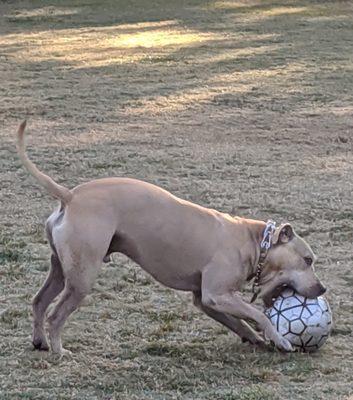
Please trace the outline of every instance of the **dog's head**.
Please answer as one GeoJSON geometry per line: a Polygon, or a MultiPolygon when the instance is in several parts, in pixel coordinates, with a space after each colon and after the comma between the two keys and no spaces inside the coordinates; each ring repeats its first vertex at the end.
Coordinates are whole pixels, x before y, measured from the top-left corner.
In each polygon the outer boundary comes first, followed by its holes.
{"type": "Polygon", "coordinates": [[[260,279],[259,283],[260,287],[260,294],[266,306],[272,305],[273,299],[277,297],[286,286],[292,288],[301,295],[310,298],[315,298],[323,294],[326,290],[316,275],[314,269],[314,265],[316,257],[309,245],[299,236],[294,231],[290,224],[284,224],[275,229],[272,239],[272,245],[268,252],[260,279]]]}

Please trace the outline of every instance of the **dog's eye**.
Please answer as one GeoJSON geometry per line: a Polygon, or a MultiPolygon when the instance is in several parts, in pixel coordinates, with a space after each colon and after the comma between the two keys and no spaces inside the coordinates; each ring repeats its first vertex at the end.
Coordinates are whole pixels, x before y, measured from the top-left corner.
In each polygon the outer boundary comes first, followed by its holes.
{"type": "Polygon", "coordinates": [[[306,262],[307,266],[311,266],[313,262],[313,259],[310,257],[304,257],[304,261],[306,262]]]}

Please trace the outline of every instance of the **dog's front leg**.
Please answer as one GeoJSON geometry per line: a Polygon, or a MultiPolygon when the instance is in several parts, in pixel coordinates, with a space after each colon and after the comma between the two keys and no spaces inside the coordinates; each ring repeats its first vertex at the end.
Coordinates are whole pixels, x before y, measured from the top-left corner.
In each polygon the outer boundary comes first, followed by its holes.
{"type": "Polygon", "coordinates": [[[194,304],[209,317],[220,323],[235,333],[241,338],[243,342],[248,342],[255,345],[263,345],[264,341],[259,334],[252,329],[246,322],[240,319],[234,317],[228,314],[225,314],[208,307],[202,304],[200,292],[194,292],[194,304]]]}
{"type": "Polygon", "coordinates": [[[237,287],[238,277],[236,271],[240,271],[234,265],[222,264],[220,265],[210,265],[203,271],[202,280],[201,301],[202,305],[208,308],[224,314],[228,314],[242,320],[251,320],[255,321],[263,332],[266,338],[273,342],[279,349],[286,351],[294,351],[289,341],[277,332],[265,314],[243,300],[240,293],[233,289],[237,287]]]}

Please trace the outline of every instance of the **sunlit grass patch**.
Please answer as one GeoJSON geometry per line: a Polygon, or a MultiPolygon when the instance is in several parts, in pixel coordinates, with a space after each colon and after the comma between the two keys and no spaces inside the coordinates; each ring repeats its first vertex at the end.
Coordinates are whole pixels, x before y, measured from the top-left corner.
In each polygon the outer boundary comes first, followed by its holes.
{"type": "Polygon", "coordinates": [[[121,64],[138,61],[155,56],[167,55],[176,49],[195,46],[207,41],[215,40],[221,36],[214,33],[200,32],[196,30],[179,26],[177,21],[167,20],[158,22],[129,24],[118,24],[111,27],[103,27],[68,29],[58,31],[52,30],[35,33],[27,33],[4,35],[0,38],[0,45],[9,46],[16,44],[18,50],[12,56],[19,62],[39,62],[55,60],[62,63],[62,66],[79,68],[100,67],[116,63],[121,64]]]}
{"type": "Polygon", "coordinates": [[[263,5],[263,1],[255,0],[242,0],[238,1],[234,0],[235,1],[227,0],[218,0],[208,5],[209,7],[221,10],[227,9],[228,10],[247,10],[250,12],[254,9],[263,5]]]}
{"type": "Polygon", "coordinates": [[[210,7],[219,10],[230,11],[230,18],[235,17],[240,21],[246,21],[251,22],[264,20],[272,18],[284,17],[293,17],[332,18],[333,15],[339,15],[340,11],[328,2],[322,4],[318,3],[320,2],[302,5],[299,1],[297,6],[295,3],[275,3],[271,1],[259,1],[255,0],[247,1],[237,1],[219,0],[209,6],[210,7]]]}
{"type": "Polygon", "coordinates": [[[15,10],[9,14],[5,15],[5,18],[12,22],[34,22],[44,21],[48,22],[52,20],[56,20],[60,17],[67,17],[80,13],[80,7],[69,7],[71,8],[52,6],[44,6],[46,7],[41,7],[27,10],[22,8],[15,10]]]}
{"type": "Polygon", "coordinates": [[[259,1],[251,0],[253,1],[234,1],[220,0],[215,2],[212,6],[216,9],[226,9],[231,10],[235,12],[243,13],[249,15],[260,16],[258,15],[267,16],[275,16],[301,13],[307,10],[308,6],[302,7],[290,5],[286,6],[280,5],[273,5],[273,2],[259,1]]]}
{"type": "Polygon", "coordinates": [[[212,35],[210,34],[201,33],[185,29],[177,29],[158,29],[154,31],[150,31],[131,33],[118,34],[114,37],[107,40],[107,45],[119,48],[132,48],[139,47],[146,48],[172,46],[186,46],[212,39],[212,35]]]}
{"type": "Polygon", "coordinates": [[[299,7],[291,6],[285,7],[281,6],[279,7],[275,7],[271,8],[268,10],[264,10],[262,14],[269,17],[274,16],[280,16],[294,14],[299,14],[305,12],[307,9],[307,7],[299,7]]]}
{"type": "Polygon", "coordinates": [[[244,70],[243,66],[247,62],[240,58],[237,66],[237,59],[223,55],[218,60],[221,69],[223,63],[229,63],[229,67],[224,67],[225,71],[213,74],[210,78],[206,79],[204,85],[200,87],[182,88],[171,93],[154,97],[135,100],[130,100],[126,106],[126,110],[134,116],[141,112],[150,113],[156,115],[164,113],[176,112],[191,108],[198,108],[204,104],[219,104],[223,102],[232,102],[241,104],[244,99],[251,94],[256,95],[252,90],[270,85],[275,79],[277,86],[284,85],[294,75],[298,80],[303,72],[300,66],[293,63],[284,67],[262,68],[256,68],[256,64],[250,69],[244,70]],[[233,69],[230,65],[233,59],[233,69]],[[231,91],[229,88],[232,83],[231,91]]]}

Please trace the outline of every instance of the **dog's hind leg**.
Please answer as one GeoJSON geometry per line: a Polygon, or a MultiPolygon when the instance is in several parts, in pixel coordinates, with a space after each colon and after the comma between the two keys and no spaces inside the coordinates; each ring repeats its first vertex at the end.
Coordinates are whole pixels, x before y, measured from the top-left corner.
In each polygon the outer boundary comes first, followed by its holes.
{"type": "Polygon", "coordinates": [[[221,324],[229,329],[235,333],[241,338],[243,342],[248,342],[252,344],[261,345],[265,342],[257,332],[253,329],[244,321],[227,314],[219,312],[202,304],[200,292],[194,292],[194,305],[202,311],[208,316],[221,324]]]}
{"type": "Polygon", "coordinates": [[[32,341],[34,348],[41,350],[48,350],[49,348],[44,328],[45,313],[49,305],[64,288],[64,278],[61,264],[57,254],[52,254],[51,259],[51,268],[44,284],[34,297],[32,302],[33,316],[33,332],[32,341]]]}
{"type": "Polygon", "coordinates": [[[48,317],[48,330],[51,348],[52,352],[62,355],[70,352],[62,348],[61,337],[61,331],[68,317],[77,309],[84,298],[90,291],[100,267],[101,261],[94,263],[90,263],[87,267],[82,263],[70,267],[69,271],[64,264],[65,282],[65,287],[61,294],[58,302],[48,317]]]}
{"type": "Polygon", "coordinates": [[[62,264],[62,269],[65,280],[65,286],[57,302],[47,318],[47,325],[51,349],[53,353],[62,354],[66,352],[62,347],[61,338],[61,331],[68,317],[77,309],[84,298],[90,291],[99,272],[104,258],[108,251],[115,229],[109,218],[103,218],[96,209],[89,212],[83,205],[79,212],[74,208],[76,214],[71,210],[69,206],[61,223],[53,231],[53,242],[55,243],[56,251],[62,264]]]}

